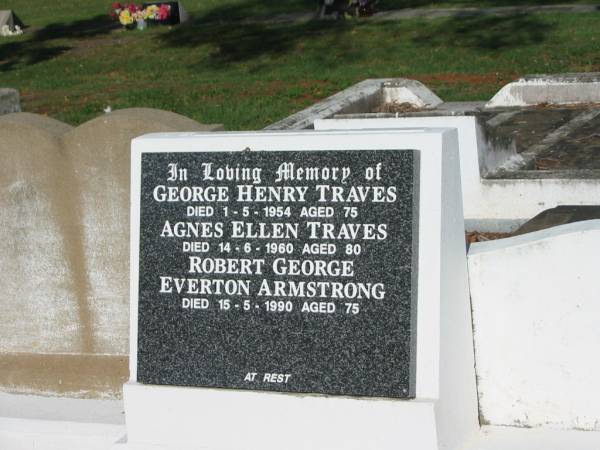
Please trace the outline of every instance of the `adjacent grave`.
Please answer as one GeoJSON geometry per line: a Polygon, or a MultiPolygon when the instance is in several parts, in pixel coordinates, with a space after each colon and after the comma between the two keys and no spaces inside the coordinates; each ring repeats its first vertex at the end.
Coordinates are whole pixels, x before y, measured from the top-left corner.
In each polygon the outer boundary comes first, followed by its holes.
{"type": "Polygon", "coordinates": [[[592,73],[529,76],[507,85],[489,102],[444,102],[418,81],[402,79],[377,79],[365,80],[320,102],[271,125],[265,129],[352,129],[399,128],[421,126],[450,126],[458,128],[462,163],[461,172],[466,227],[469,231],[512,232],[525,222],[546,209],[561,205],[597,205],[600,189],[600,166],[596,160],[599,141],[600,106],[598,102],[600,75],[592,73]]]}
{"type": "Polygon", "coordinates": [[[130,143],[132,138],[153,131],[209,131],[222,128],[218,125],[205,125],[171,112],[142,108],[112,111],[75,127],[45,116],[23,113],[0,115],[0,153],[4,156],[0,168],[0,267],[0,306],[0,390],[19,393],[81,397],[120,398],[123,382],[128,379],[129,294],[129,181],[130,143]]]}
{"type": "MultiPolygon", "coordinates": [[[[585,220],[531,232],[510,238],[472,244],[468,256],[471,299],[473,308],[480,416],[484,423],[515,430],[529,430],[532,434],[520,433],[518,444],[504,447],[512,448],[600,449],[600,391],[596,388],[600,373],[600,365],[595,357],[600,336],[600,304],[598,300],[598,266],[600,262],[600,220],[585,220]],[[553,430],[561,430],[551,443],[541,441],[550,437],[553,430]]],[[[593,210],[575,212],[566,208],[557,209],[553,214],[559,220],[561,211],[565,221],[577,215],[593,214],[593,210]]],[[[529,223],[530,230],[543,223],[549,214],[529,223]]]]}
{"type": "Polygon", "coordinates": [[[14,31],[16,26],[22,29],[26,26],[23,23],[12,10],[0,10],[0,28],[1,28],[7,25],[10,31],[14,31]]]}
{"type": "Polygon", "coordinates": [[[283,439],[290,448],[396,448],[401,439],[408,439],[414,449],[458,448],[477,428],[477,412],[456,131],[441,129],[403,131],[197,134],[155,134],[136,139],[132,143],[131,280],[131,381],[124,387],[129,449],[199,446],[209,448],[280,448],[283,439]]]}

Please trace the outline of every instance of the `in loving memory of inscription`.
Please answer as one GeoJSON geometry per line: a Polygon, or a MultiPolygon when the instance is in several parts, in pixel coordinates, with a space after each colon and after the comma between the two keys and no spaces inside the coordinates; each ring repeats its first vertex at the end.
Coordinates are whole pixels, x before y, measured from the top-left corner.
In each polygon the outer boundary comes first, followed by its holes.
{"type": "Polygon", "coordinates": [[[398,397],[414,397],[418,199],[418,150],[371,150],[363,151],[231,152],[143,153],[141,174],[138,330],[138,380],[143,383],[347,395],[398,397]]]}

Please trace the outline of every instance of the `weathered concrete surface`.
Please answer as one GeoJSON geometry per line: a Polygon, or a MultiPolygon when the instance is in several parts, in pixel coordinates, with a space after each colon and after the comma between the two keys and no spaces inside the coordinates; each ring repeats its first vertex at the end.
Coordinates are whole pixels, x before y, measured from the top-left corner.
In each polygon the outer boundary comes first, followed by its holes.
{"type": "Polygon", "coordinates": [[[487,103],[486,108],[528,106],[543,104],[559,105],[564,104],[600,103],[600,73],[568,73],[552,75],[528,75],[506,85],[487,103]]]}
{"type": "Polygon", "coordinates": [[[0,353],[0,384],[6,391],[28,393],[38,393],[42,391],[58,392],[62,395],[77,397],[93,397],[114,398],[119,396],[124,382],[128,380],[128,357],[116,355],[84,354],[72,354],[0,353]]]}
{"type": "Polygon", "coordinates": [[[406,103],[419,108],[433,108],[442,103],[441,99],[419,81],[399,78],[397,79],[367,79],[336,94],[310,107],[288,117],[265,128],[265,130],[295,130],[312,128],[315,120],[333,117],[337,114],[349,114],[370,111],[375,107],[387,102],[406,103]]]}
{"type": "Polygon", "coordinates": [[[6,124],[8,123],[30,127],[33,129],[43,130],[57,137],[60,137],[67,132],[74,128],[73,126],[49,117],[37,114],[22,112],[15,114],[7,114],[0,117],[0,125],[6,124]]]}
{"type": "Polygon", "coordinates": [[[145,109],[130,109],[103,115],[76,128],[42,116],[20,113],[0,116],[0,152],[3,162],[0,166],[0,252],[2,260],[0,275],[0,372],[0,389],[88,396],[117,395],[114,386],[120,386],[126,364],[120,363],[128,353],[129,192],[130,140],[135,137],[151,132],[186,131],[209,131],[222,128],[217,125],[203,125],[174,113],[145,109]],[[27,389],[23,386],[24,374],[33,362],[42,364],[58,354],[77,356],[54,366],[65,371],[51,379],[30,378],[31,384],[27,389]],[[81,369],[95,357],[115,356],[112,382],[108,374],[101,383],[81,369]],[[12,364],[2,364],[3,359],[15,354],[31,356],[11,358],[12,364]],[[79,381],[63,382],[71,371],[79,381]],[[73,388],[79,384],[79,395],[73,388]]]}
{"type": "Polygon", "coordinates": [[[62,200],[64,187],[60,182],[60,177],[66,173],[62,145],[58,134],[48,131],[51,126],[39,128],[31,125],[31,117],[27,115],[22,123],[14,116],[7,120],[0,118],[0,153],[2,157],[0,169],[0,253],[2,260],[0,275],[0,309],[0,352],[50,352],[65,353],[82,350],[77,301],[72,291],[72,269],[64,258],[63,241],[69,234],[70,217],[62,200]]]}
{"type": "Polygon", "coordinates": [[[20,97],[18,91],[14,89],[8,88],[0,88],[0,115],[18,112],[22,111],[21,110],[20,101],[20,97]]]}
{"type": "Polygon", "coordinates": [[[86,343],[85,352],[95,352],[99,349],[106,353],[127,354],[128,342],[124,337],[128,335],[129,239],[130,142],[133,138],[151,132],[194,131],[213,131],[222,127],[202,125],[186,117],[169,112],[140,108],[118,111],[104,115],[85,123],[69,132],[63,138],[69,172],[77,174],[77,179],[69,183],[76,188],[69,191],[69,203],[73,209],[73,221],[79,225],[78,233],[72,233],[66,247],[74,265],[81,268],[76,288],[81,299],[88,299],[86,313],[89,317],[81,316],[82,323],[93,322],[95,330],[93,339],[86,343]]]}
{"type": "MultiPolygon", "coordinates": [[[[600,263],[600,219],[569,224],[510,238],[472,244],[468,256],[480,412],[484,424],[523,427],[537,427],[576,430],[600,431],[600,390],[596,387],[600,376],[600,363],[595,356],[600,338],[600,303],[598,299],[598,267],[600,263]]],[[[535,445],[528,448],[546,448],[535,445]]]]}

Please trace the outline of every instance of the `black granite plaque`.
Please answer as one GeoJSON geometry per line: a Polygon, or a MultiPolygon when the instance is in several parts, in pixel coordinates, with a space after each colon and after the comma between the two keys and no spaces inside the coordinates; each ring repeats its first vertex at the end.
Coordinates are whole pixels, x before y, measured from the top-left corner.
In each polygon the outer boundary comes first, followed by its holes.
{"type": "Polygon", "coordinates": [[[331,151],[148,153],[142,155],[141,209],[139,281],[138,379],[141,383],[346,395],[410,398],[414,396],[415,371],[418,162],[418,150],[367,150],[363,151],[331,151]]]}

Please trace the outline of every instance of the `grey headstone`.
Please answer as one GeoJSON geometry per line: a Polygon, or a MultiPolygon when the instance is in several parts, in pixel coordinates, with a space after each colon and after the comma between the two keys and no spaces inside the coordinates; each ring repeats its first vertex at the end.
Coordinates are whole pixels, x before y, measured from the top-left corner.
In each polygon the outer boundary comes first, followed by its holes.
{"type": "Polygon", "coordinates": [[[19,26],[20,28],[24,28],[23,22],[16,16],[12,10],[0,10],[0,28],[5,25],[8,25],[11,31],[14,31],[15,26],[19,26]]]}
{"type": "Polygon", "coordinates": [[[18,91],[14,89],[8,88],[0,88],[0,115],[5,114],[20,112],[21,110],[20,101],[20,97],[18,91]]]}
{"type": "Polygon", "coordinates": [[[143,383],[328,394],[408,398],[414,396],[417,237],[416,232],[419,152],[408,150],[377,150],[369,151],[344,151],[149,153],[142,156],[138,345],[138,381],[143,383]],[[185,203],[214,206],[214,215],[207,217],[187,217],[181,202],[158,202],[153,193],[156,186],[185,188],[195,186],[207,188],[226,187],[230,198],[218,203],[185,203]],[[352,171],[347,181],[276,181],[279,170],[289,162],[297,167],[347,167],[352,171]],[[211,259],[252,260],[253,268],[244,273],[199,273],[190,266],[192,256],[211,259]],[[316,261],[348,261],[353,274],[311,274],[309,268],[301,274],[282,274],[280,269],[288,264],[282,261],[298,260],[310,266],[316,261]],[[289,189],[306,188],[304,202],[299,197],[261,202],[239,200],[239,184],[255,189],[284,188],[289,189]],[[261,168],[260,180],[205,182],[205,163],[212,163],[213,175],[218,168],[261,168]],[[329,193],[323,198],[317,186],[325,183],[343,189],[345,197],[360,186],[369,188],[367,202],[342,204],[329,193]],[[167,220],[170,228],[177,223],[207,223],[204,236],[170,237],[165,228],[167,220]],[[335,214],[329,218],[302,217],[302,207],[330,207],[335,214]],[[205,284],[202,292],[186,288],[181,293],[164,285],[174,286],[175,277],[205,284]],[[190,178],[185,181],[167,181],[167,168],[171,163],[187,169],[190,178]],[[336,244],[336,254],[305,254],[305,244],[336,244]],[[182,251],[183,241],[201,241],[209,244],[211,249],[201,254],[182,251]],[[379,181],[365,181],[362,176],[367,168],[382,163],[384,177],[379,181]],[[184,298],[205,298],[208,302],[206,309],[182,308],[184,298]],[[269,217],[265,207],[290,208],[289,216],[269,217]],[[274,372],[288,378],[283,382],[266,382],[264,375],[274,372]],[[386,200],[372,200],[374,187],[384,187],[386,200]],[[290,244],[284,253],[272,254],[269,245],[290,244]],[[357,216],[346,216],[345,207],[357,206],[357,216]],[[357,230],[358,236],[348,237],[349,224],[357,230]],[[333,227],[332,235],[323,234],[324,224],[333,227]],[[346,253],[355,243],[361,254],[346,253]],[[249,383],[245,376],[257,373],[256,379],[249,383]],[[264,224],[264,236],[253,234],[264,224]],[[392,202],[388,188],[395,192],[392,202]]]}
{"type": "Polygon", "coordinates": [[[178,4],[179,11],[179,15],[180,23],[183,23],[188,21],[189,20],[189,16],[183,5],[181,1],[179,1],[178,4]]]}

